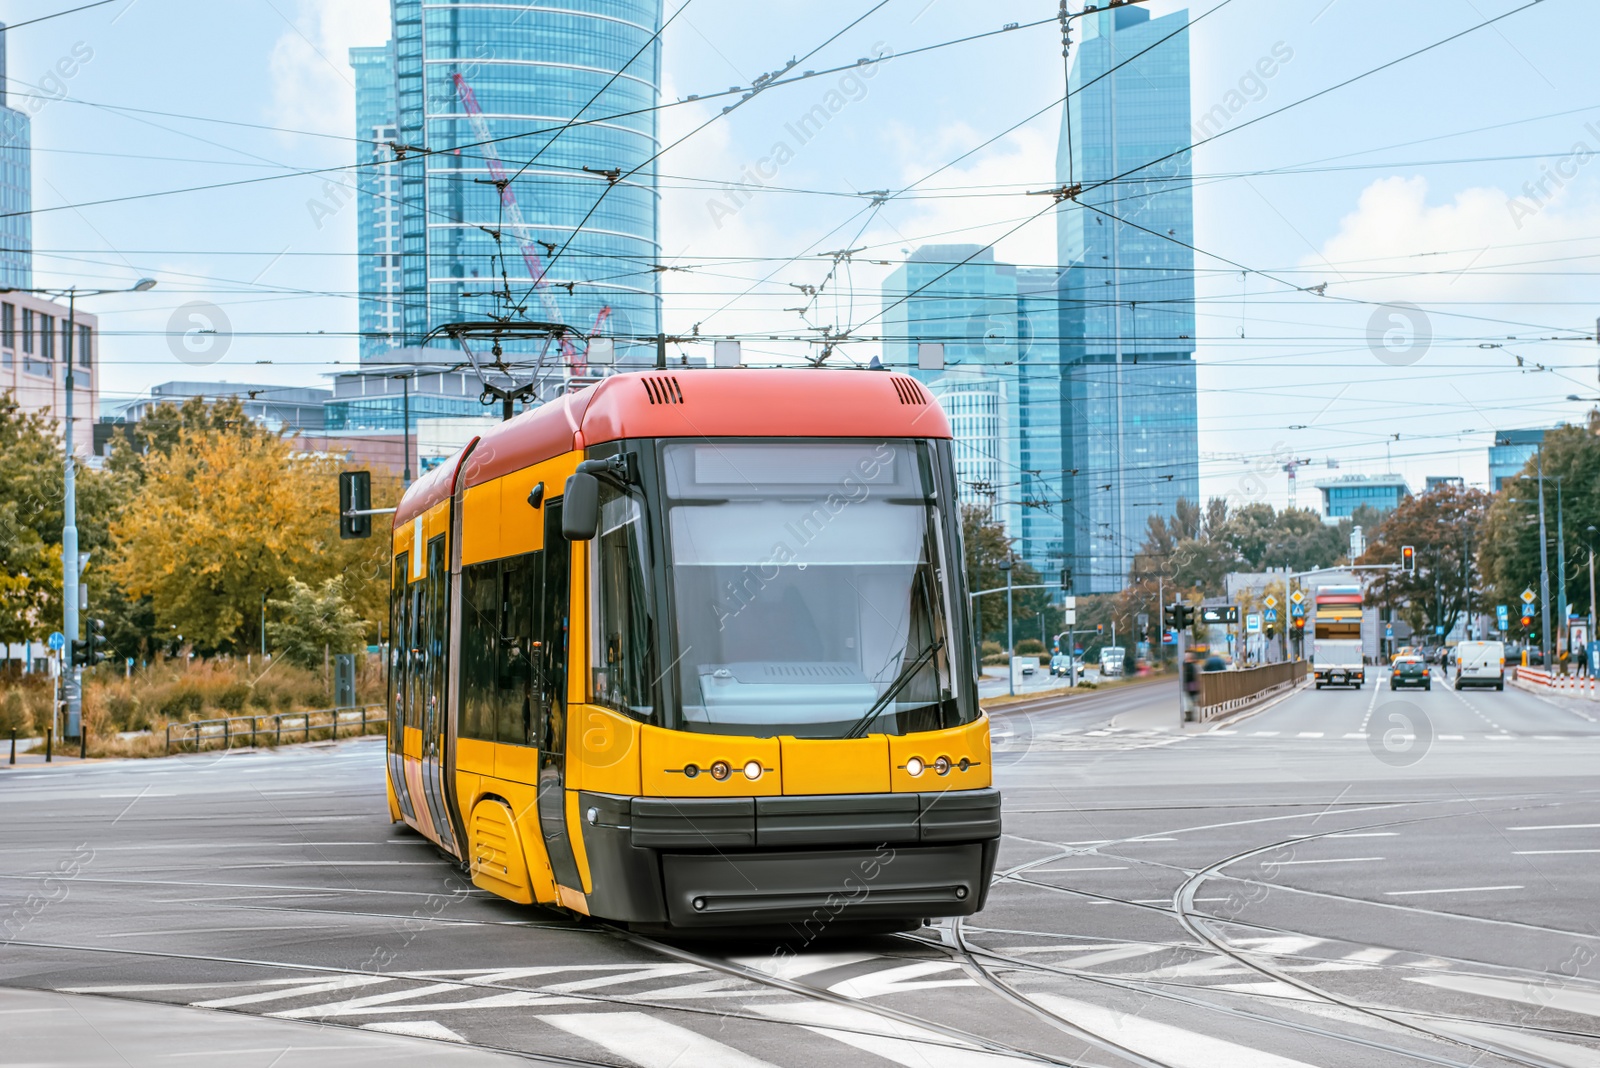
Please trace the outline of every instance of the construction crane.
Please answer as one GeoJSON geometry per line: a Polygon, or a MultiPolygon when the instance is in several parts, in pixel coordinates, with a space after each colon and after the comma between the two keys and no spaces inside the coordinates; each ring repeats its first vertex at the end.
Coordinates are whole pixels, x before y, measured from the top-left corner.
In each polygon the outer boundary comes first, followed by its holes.
{"type": "Polygon", "coordinates": [[[1312,459],[1293,459],[1286,462],[1281,468],[1287,473],[1288,489],[1288,497],[1287,508],[1292,509],[1296,508],[1297,481],[1296,473],[1298,468],[1312,464],[1312,459]]]}

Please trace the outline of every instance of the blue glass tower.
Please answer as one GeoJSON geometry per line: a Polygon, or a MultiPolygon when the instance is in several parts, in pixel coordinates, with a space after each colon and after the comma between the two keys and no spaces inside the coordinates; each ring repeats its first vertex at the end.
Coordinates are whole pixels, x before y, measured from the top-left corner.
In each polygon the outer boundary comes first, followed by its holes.
{"type": "Polygon", "coordinates": [[[1144,541],[1149,516],[1172,514],[1179,497],[1198,501],[1198,429],[1194,351],[1193,218],[1187,12],[1156,18],[1132,6],[1096,13],[1078,23],[1085,35],[1076,47],[1058,156],[1058,179],[1064,184],[1083,183],[1078,205],[1065,204],[1058,217],[1059,256],[1068,269],[1061,284],[1064,378],[1063,468],[1079,472],[1069,480],[1070,513],[1065,550],[1072,561],[1076,593],[1114,592],[1126,583],[1133,555],[1144,541]]]}
{"type": "Polygon", "coordinates": [[[7,72],[5,53],[5,34],[0,31],[0,211],[7,216],[0,220],[0,286],[11,288],[28,288],[32,286],[31,172],[31,121],[28,114],[10,107],[6,98],[7,72]]]}
{"type": "Polygon", "coordinates": [[[389,146],[397,136],[393,43],[382,46],[351,48],[350,61],[355,74],[357,159],[357,227],[360,354],[363,361],[379,357],[401,344],[400,213],[398,169],[389,146]]]}
{"type": "Polygon", "coordinates": [[[1021,431],[1016,367],[1018,350],[1017,271],[1013,265],[995,262],[993,250],[974,245],[929,245],[920,247],[887,277],[883,287],[884,363],[896,369],[907,370],[927,385],[951,421],[961,502],[984,507],[1014,540],[1023,538],[1021,431]],[[917,371],[917,345],[935,342],[945,345],[944,371],[917,371]]]}
{"type": "Polygon", "coordinates": [[[1072,514],[1063,461],[1063,377],[1059,294],[1064,272],[1053,268],[1018,268],[1016,272],[1018,345],[1017,354],[1018,405],[1020,440],[1020,495],[1022,506],[1019,551],[1023,557],[1047,582],[1054,582],[1068,562],[1065,550],[1066,519],[1072,514]]]}
{"type": "MultiPolygon", "coordinates": [[[[399,162],[401,329],[405,344],[415,346],[436,325],[506,315],[508,303],[525,319],[562,322],[581,334],[648,335],[659,331],[657,192],[653,158],[659,147],[655,110],[659,94],[661,0],[528,0],[490,5],[449,0],[392,0],[398,145],[428,152],[406,152],[399,162]]],[[[618,341],[618,359],[627,359],[627,346],[618,341]]],[[[543,347],[525,342],[523,352],[543,347]]]]}

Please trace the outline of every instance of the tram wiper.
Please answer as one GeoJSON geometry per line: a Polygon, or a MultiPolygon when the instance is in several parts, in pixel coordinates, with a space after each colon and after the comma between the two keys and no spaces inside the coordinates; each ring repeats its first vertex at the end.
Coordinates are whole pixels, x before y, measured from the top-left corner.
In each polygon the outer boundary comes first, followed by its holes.
{"type": "Polygon", "coordinates": [[[854,739],[863,737],[868,728],[887,707],[893,699],[915,675],[937,652],[944,644],[944,639],[938,639],[925,648],[921,653],[903,668],[887,689],[856,723],[841,738],[854,739]]]}

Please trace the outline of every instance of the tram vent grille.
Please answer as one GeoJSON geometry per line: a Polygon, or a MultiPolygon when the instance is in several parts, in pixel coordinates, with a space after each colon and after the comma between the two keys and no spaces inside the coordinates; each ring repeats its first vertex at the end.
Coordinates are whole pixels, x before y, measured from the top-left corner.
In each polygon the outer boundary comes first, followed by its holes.
{"type": "Polygon", "coordinates": [[[899,376],[895,376],[893,380],[896,391],[900,401],[903,405],[925,405],[929,402],[927,395],[919,383],[912,379],[899,376]]]}
{"type": "Polygon", "coordinates": [[[650,376],[642,379],[645,388],[651,404],[657,405],[686,403],[676,378],[671,376],[650,376]]]}
{"type": "Polygon", "coordinates": [[[846,665],[812,664],[768,664],[763,666],[766,677],[847,678],[856,678],[856,670],[846,665]]]}

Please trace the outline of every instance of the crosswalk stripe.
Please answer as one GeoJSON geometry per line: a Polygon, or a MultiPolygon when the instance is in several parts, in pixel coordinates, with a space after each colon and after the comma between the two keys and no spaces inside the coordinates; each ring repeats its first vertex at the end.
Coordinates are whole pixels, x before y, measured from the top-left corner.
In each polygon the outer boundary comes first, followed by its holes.
{"type": "Polygon", "coordinates": [[[1472,1040],[1491,1043],[1497,1046],[1536,1056],[1549,1063],[1577,1068],[1600,1068],[1600,1054],[1590,1048],[1544,1038],[1515,1029],[1468,1021],[1442,1022],[1430,1019],[1428,1026],[1472,1040]]]}
{"type": "Polygon", "coordinates": [[[464,1037],[436,1021],[428,1020],[394,1021],[368,1024],[362,1025],[362,1029],[385,1033],[463,1043],[467,1042],[464,1037]]]}
{"type": "Polygon", "coordinates": [[[1483,996],[1600,1018],[1600,992],[1562,987],[1559,980],[1543,981],[1513,980],[1483,976],[1440,974],[1408,977],[1408,981],[1461,993],[1483,996]]]}
{"type": "Polygon", "coordinates": [[[851,1007],[817,1002],[798,1002],[751,1006],[754,1010],[764,1015],[804,1026],[811,1031],[908,1068],[1013,1068],[1020,1063],[1035,1063],[1030,1059],[989,1052],[967,1043],[960,1043],[935,1031],[851,1007]]]}
{"type": "Polygon", "coordinates": [[[1213,1068],[1218,1065],[1227,1065],[1231,1068],[1312,1068],[1308,1064],[1145,1018],[1128,1012],[1103,1007],[1048,993],[1037,993],[1031,999],[1057,1016],[1143,1056],[1166,1063],[1174,1068],[1213,1068]]]}
{"type": "Polygon", "coordinates": [[[758,1059],[699,1033],[664,1021],[644,1013],[630,1012],[591,1012],[538,1016],[541,1021],[599,1046],[644,1068],[774,1068],[769,1062],[758,1059]]]}
{"type": "Polygon", "coordinates": [[[889,994],[943,987],[976,986],[975,981],[962,975],[956,978],[924,979],[920,977],[935,975],[942,972],[959,971],[961,964],[951,961],[923,961],[871,973],[842,981],[829,987],[832,992],[858,999],[865,999],[889,994]]]}

